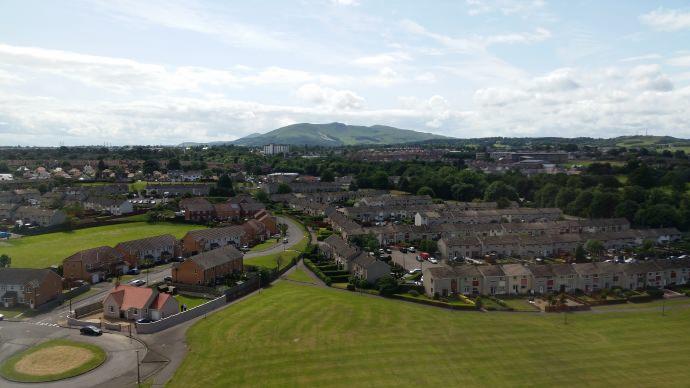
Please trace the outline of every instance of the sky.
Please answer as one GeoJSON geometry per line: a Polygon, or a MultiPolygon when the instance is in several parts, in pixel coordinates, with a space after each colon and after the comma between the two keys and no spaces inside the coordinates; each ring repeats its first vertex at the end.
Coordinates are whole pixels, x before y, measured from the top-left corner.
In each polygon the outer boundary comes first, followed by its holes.
{"type": "Polygon", "coordinates": [[[27,0],[0,0],[0,145],[47,146],[101,144],[171,144],[229,140],[299,122],[386,125],[456,137],[517,136],[609,137],[642,134],[690,137],[690,5],[687,1],[525,0],[386,1],[362,0],[240,1],[164,0],[41,1],[27,0]]]}

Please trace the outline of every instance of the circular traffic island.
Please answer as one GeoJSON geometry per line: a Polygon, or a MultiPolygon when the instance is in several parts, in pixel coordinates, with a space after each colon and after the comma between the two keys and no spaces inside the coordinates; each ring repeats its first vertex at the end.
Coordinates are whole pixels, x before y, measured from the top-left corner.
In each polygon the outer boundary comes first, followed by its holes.
{"type": "Polygon", "coordinates": [[[0,365],[0,375],[6,379],[18,382],[44,382],[60,380],[76,376],[87,372],[101,365],[106,360],[106,352],[99,347],[91,344],[67,340],[58,339],[45,342],[13,355],[0,365]]]}

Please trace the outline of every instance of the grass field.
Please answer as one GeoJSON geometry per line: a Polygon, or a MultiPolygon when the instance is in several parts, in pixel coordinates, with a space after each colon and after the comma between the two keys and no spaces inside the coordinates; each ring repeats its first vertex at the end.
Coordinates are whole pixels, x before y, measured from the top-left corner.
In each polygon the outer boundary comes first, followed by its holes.
{"type": "Polygon", "coordinates": [[[313,278],[303,270],[300,268],[295,268],[295,270],[286,276],[287,278],[288,279],[296,281],[315,284],[315,282],[313,278]]]}
{"type": "Polygon", "coordinates": [[[281,241],[275,241],[277,240],[272,238],[265,241],[254,246],[250,249],[250,252],[256,252],[266,250],[271,248],[281,243],[279,242],[281,241]]]}
{"type": "Polygon", "coordinates": [[[209,299],[202,298],[189,296],[178,294],[173,297],[178,301],[180,307],[183,303],[187,306],[187,310],[192,308],[200,305],[209,301],[209,299]]]}
{"type": "Polygon", "coordinates": [[[102,349],[94,345],[61,339],[48,341],[36,346],[32,347],[9,358],[0,367],[0,374],[10,380],[22,382],[43,382],[60,380],[82,374],[99,366],[106,360],[106,354],[102,349]]]}
{"type": "Polygon", "coordinates": [[[458,312],[286,282],[281,282],[259,294],[212,315],[194,325],[188,332],[189,353],[170,382],[171,387],[207,386],[212,387],[235,386],[541,386],[632,386],[637,387],[686,386],[690,375],[690,337],[686,334],[690,319],[690,309],[678,307],[667,311],[664,317],[657,311],[644,311],[570,314],[566,326],[560,314],[541,314],[458,312]]]}
{"type": "Polygon", "coordinates": [[[277,258],[282,255],[282,259],[280,267],[281,269],[289,265],[290,261],[304,251],[308,243],[308,236],[306,230],[302,227],[303,236],[299,242],[287,250],[283,252],[276,253],[260,256],[249,258],[244,257],[244,264],[267,268],[276,268],[277,264],[277,258]]]}
{"type": "Polygon", "coordinates": [[[61,263],[65,258],[78,251],[85,249],[106,245],[113,246],[120,242],[164,234],[171,234],[179,238],[190,230],[203,228],[203,226],[195,225],[164,223],[150,224],[143,222],[132,222],[116,225],[112,225],[81,229],[70,232],[62,232],[52,233],[15,239],[0,243],[0,254],[7,254],[12,258],[12,267],[46,268],[51,265],[61,263]]]}

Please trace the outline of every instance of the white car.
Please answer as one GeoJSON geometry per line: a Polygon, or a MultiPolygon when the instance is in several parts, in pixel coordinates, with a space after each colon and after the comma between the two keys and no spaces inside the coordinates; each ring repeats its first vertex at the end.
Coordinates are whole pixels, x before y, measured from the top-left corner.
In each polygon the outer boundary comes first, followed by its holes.
{"type": "Polygon", "coordinates": [[[438,260],[432,257],[431,257],[427,260],[431,263],[434,264],[438,264],[438,260]]]}
{"type": "Polygon", "coordinates": [[[415,253],[416,251],[417,250],[413,247],[409,247],[408,249],[407,247],[408,252],[415,253]]]}
{"type": "Polygon", "coordinates": [[[419,268],[415,268],[411,270],[410,269],[409,274],[414,274],[421,271],[421,269],[419,268]]]}
{"type": "Polygon", "coordinates": [[[146,281],[145,281],[141,279],[131,280],[130,284],[137,287],[140,287],[146,284],[146,281]]]}

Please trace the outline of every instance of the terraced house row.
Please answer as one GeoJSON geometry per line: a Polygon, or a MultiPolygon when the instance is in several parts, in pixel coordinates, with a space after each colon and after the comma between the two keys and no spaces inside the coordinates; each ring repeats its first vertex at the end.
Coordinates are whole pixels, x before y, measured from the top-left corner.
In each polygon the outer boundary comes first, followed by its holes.
{"type": "Polygon", "coordinates": [[[432,267],[423,269],[423,281],[426,295],[432,297],[436,294],[444,296],[454,294],[475,295],[544,294],[560,292],[572,292],[579,290],[588,293],[615,287],[634,290],[649,287],[664,287],[688,283],[690,279],[690,260],[658,260],[625,264],[606,262],[565,264],[524,265],[520,264],[490,265],[469,265],[432,267]]]}

